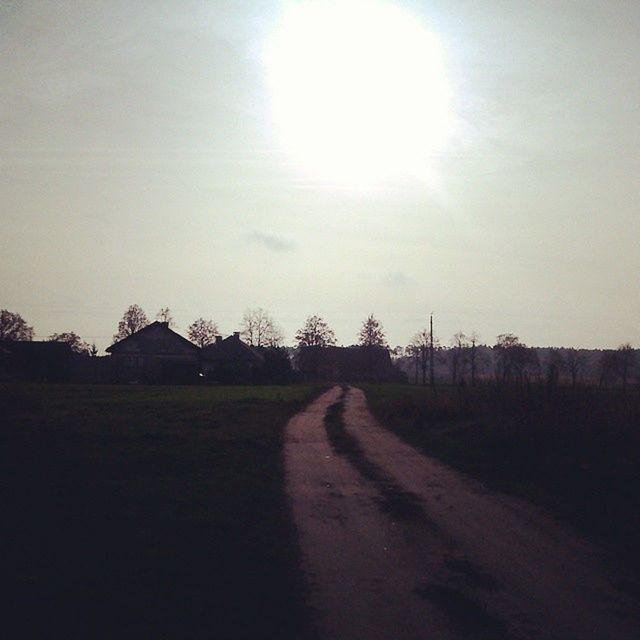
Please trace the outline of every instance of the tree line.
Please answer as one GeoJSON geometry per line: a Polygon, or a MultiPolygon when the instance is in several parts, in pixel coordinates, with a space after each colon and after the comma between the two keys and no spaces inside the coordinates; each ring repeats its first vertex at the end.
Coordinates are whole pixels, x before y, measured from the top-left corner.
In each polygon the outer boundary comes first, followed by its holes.
{"type": "MultiPolygon", "coordinates": [[[[251,346],[276,348],[284,346],[284,333],[281,327],[277,324],[268,311],[262,308],[246,309],[240,323],[242,339],[251,346]]],[[[295,334],[296,347],[328,347],[336,344],[335,333],[326,321],[318,315],[307,316],[303,326],[295,334]]],[[[147,326],[150,322],[140,305],[131,305],[125,312],[118,325],[118,331],[113,337],[115,342],[121,340],[147,326]]],[[[187,327],[187,337],[201,348],[214,343],[219,333],[218,325],[212,320],[199,317],[187,327]]],[[[358,335],[358,344],[362,346],[372,346],[387,347],[386,335],[382,325],[371,313],[363,322],[358,335]]],[[[156,319],[167,323],[170,327],[174,326],[173,317],[169,308],[164,308],[157,314],[156,319]]]]}
{"type": "MultiPolygon", "coordinates": [[[[284,332],[267,310],[260,308],[246,309],[240,323],[242,339],[251,346],[278,348],[284,346],[284,332]]],[[[297,331],[295,338],[297,347],[328,347],[336,344],[335,333],[326,321],[318,315],[312,315],[307,317],[303,326],[297,331]]],[[[32,341],[35,335],[33,327],[28,325],[20,314],[3,309],[0,313],[0,341],[32,341]]],[[[140,305],[134,303],[126,309],[118,323],[116,332],[113,336],[114,343],[122,340],[149,325],[151,321],[140,305]]],[[[220,333],[217,323],[210,319],[198,317],[187,328],[187,337],[195,344],[202,348],[215,342],[216,338],[220,333]]],[[[371,346],[387,347],[385,332],[380,322],[371,313],[362,324],[358,337],[358,345],[371,346]]],[[[89,344],[73,331],[51,334],[47,340],[68,343],[74,352],[96,355],[97,351],[95,344],[89,344]]],[[[171,328],[175,328],[175,320],[169,307],[162,307],[156,315],[155,320],[166,323],[171,328]]]]}
{"type": "Polygon", "coordinates": [[[391,353],[399,360],[410,361],[413,367],[413,379],[415,383],[434,384],[434,368],[438,367],[441,380],[444,368],[451,384],[469,383],[474,385],[480,376],[484,379],[491,378],[500,383],[521,383],[532,379],[543,380],[549,385],[557,385],[562,378],[568,379],[574,389],[585,374],[590,373],[601,389],[620,383],[625,390],[638,368],[637,353],[629,342],[625,342],[616,349],[597,351],[595,362],[591,361],[586,350],[571,348],[538,348],[526,346],[514,333],[499,334],[493,345],[482,344],[476,331],[466,335],[461,330],[455,333],[446,347],[429,329],[425,328],[415,335],[408,347],[396,347],[391,353]]]}
{"type": "MultiPolygon", "coordinates": [[[[549,348],[542,362],[538,354],[539,349],[529,347],[512,333],[499,334],[491,347],[481,343],[479,334],[473,331],[468,334],[458,331],[452,337],[447,347],[433,334],[433,318],[428,325],[419,331],[406,347],[397,346],[389,350],[396,361],[409,360],[412,364],[414,382],[434,385],[436,368],[442,369],[443,362],[447,366],[451,384],[467,383],[476,384],[480,373],[486,378],[486,350],[491,349],[493,370],[490,374],[500,383],[521,382],[532,377],[542,377],[550,384],[556,384],[561,377],[568,377],[574,388],[587,366],[584,350],[549,348]]],[[[627,341],[614,350],[602,351],[595,369],[598,385],[604,387],[620,382],[625,389],[637,368],[636,352],[627,341]]],[[[252,346],[276,348],[284,347],[284,332],[267,310],[260,308],[245,309],[240,324],[242,339],[252,346]]],[[[335,333],[326,320],[318,315],[310,315],[295,335],[295,347],[329,347],[337,344],[335,333]]],[[[17,313],[2,308],[0,312],[0,341],[32,341],[35,334],[34,329],[17,313]]],[[[134,304],[126,308],[113,336],[114,343],[121,340],[150,324],[149,318],[140,305],[134,304]]],[[[370,314],[362,323],[356,340],[359,346],[388,348],[385,330],[374,314],[370,314]]],[[[201,348],[213,344],[220,333],[217,323],[210,319],[199,317],[187,327],[187,337],[201,348]]],[[[96,356],[98,351],[96,345],[87,343],[73,331],[51,334],[47,340],[67,343],[75,353],[96,356]]],[[[154,318],[175,328],[175,322],[170,308],[162,307],[154,318]]]]}

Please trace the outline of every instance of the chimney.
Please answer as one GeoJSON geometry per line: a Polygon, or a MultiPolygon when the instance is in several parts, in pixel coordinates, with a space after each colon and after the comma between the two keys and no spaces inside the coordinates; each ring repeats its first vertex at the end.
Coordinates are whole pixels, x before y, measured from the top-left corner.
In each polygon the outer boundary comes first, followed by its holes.
{"type": "Polygon", "coordinates": [[[237,331],[233,333],[233,338],[236,340],[240,340],[240,332],[237,331]]]}
{"type": "Polygon", "coordinates": [[[216,335],[215,338],[215,344],[217,345],[221,343],[223,339],[221,335],[216,335]]]}

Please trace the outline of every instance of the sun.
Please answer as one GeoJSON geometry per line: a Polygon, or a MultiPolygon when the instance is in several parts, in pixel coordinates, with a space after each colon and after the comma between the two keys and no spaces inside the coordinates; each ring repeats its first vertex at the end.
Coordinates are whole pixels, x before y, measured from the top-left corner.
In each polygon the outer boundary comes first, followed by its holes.
{"type": "Polygon", "coordinates": [[[288,6],[266,44],[264,58],[270,92],[273,121],[280,142],[297,166],[312,179],[347,185],[374,186],[386,181],[431,178],[435,158],[445,147],[452,134],[451,90],[439,41],[418,19],[393,4],[379,0],[304,0],[288,6]]]}

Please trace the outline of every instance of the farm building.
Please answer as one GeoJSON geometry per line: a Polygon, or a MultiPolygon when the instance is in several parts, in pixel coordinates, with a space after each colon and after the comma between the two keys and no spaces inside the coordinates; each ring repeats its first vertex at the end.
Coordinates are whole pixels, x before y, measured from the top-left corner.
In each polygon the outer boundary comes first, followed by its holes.
{"type": "Polygon", "coordinates": [[[241,340],[239,332],[235,332],[225,340],[217,336],[216,342],[204,347],[201,354],[201,367],[206,381],[224,384],[254,384],[261,381],[265,359],[258,349],[252,347],[241,340]]]}
{"type": "Polygon", "coordinates": [[[385,348],[373,346],[369,347],[356,346],[352,347],[328,347],[313,346],[300,348],[296,361],[296,368],[306,381],[363,382],[381,382],[402,381],[406,379],[404,373],[395,367],[391,361],[389,351],[385,348]]]}
{"type": "Polygon", "coordinates": [[[168,327],[168,323],[156,321],[133,334],[108,347],[106,351],[111,354],[113,381],[120,382],[168,383],[185,383],[197,381],[200,368],[199,358],[200,348],[168,327]]]}
{"type": "Polygon", "coordinates": [[[69,345],[61,342],[41,341],[7,341],[0,344],[0,379],[17,380],[35,382],[66,382],[71,380],[74,355],[69,345]]]}

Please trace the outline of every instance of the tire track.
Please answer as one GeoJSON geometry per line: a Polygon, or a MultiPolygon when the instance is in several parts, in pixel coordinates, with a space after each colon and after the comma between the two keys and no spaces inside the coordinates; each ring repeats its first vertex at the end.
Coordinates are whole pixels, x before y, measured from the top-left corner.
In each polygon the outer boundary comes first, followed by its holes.
{"type": "MultiPolygon", "coordinates": [[[[325,424],[326,410],[340,402],[341,392],[337,386],[291,420],[287,427],[285,445],[285,465],[288,491],[301,548],[301,564],[309,585],[311,606],[314,611],[319,637],[324,640],[459,640],[463,638],[440,609],[418,592],[418,588],[429,582],[435,568],[416,561],[407,551],[405,527],[381,510],[380,495],[375,485],[360,475],[343,455],[337,454],[330,444],[325,424]]],[[[432,534],[422,526],[421,540],[428,545],[432,534]]],[[[338,407],[334,407],[330,413],[336,414],[338,407]]]]}
{"type": "Polygon", "coordinates": [[[343,388],[342,393],[338,400],[329,406],[325,415],[324,422],[329,442],[334,452],[348,460],[349,464],[365,479],[375,485],[379,493],[377,501],[383,512],[397,521],[415,521],[428,522],[425,512],[422,508],[420,499],[417,495],[405,490],[368,459],[356,439],[346,430],[343,419],[344,411],[344,406],[347,389],[343,388]]]}
{"type": "Polygon", "coordinates": [[[285,447],[287,486],[302,550],[302,567],[309,583],[311,604],[315,613],[319,637],[324,640],[534,640],[630,640],[638,637],[638,604],[611,587],[610,575],[605,571],[595,550],[526,503],[488,492],[478,484],[409,447],[381,427],[369,413],[363,393],[359,389],[334,387],[287,424],[285,447]]]}
{"type": "Polygon", "coordinates": [[[435,570],[417,591],[449,618],[451,625],[464,637],[495,639],[513,637],[557,640],[591,638],[601,640],[632,640],[640,637],[640,607],[638,601],[611,586],[622,581],[620,568],[606,565],[603,556],[593,547],[556,523],[540,510],[521,501],[497,494],[490,494],[478,483],[421,454],[381,427],[370,414],[362,390],[351,388],[343,397],[343,425],[356,451],[376,469],[379,477],[387,478],[421,505],[426,519],[446,542],[439,548],[435,545],[428,551],[410,534],[406,540],[416,562],[431,563],[435,570]],[[441,553],[441,563],[433,559],[441,553]]]}
{"type": "MultiPolygon", "coordinates": [[[[343,385],[339,399],[328,407],[324,420],[329,443],[336,454],[344,457],[363,478],[373,484],[379,494],[375,500],[383,514],[406,524],[418,525],[418,532],[413,536],[424,541],[422,527],[426,527],[438,539],[431,538],[427,553],[431,556],[427,561],[432,570],[432,575],[426,583],[415,587],[414,592],[435,605],[449,620],[452,628],[458,630],[465,637],[472,637],[477,640],[509,640],[513,638],[504,622],[487,608],[485,604],[473,594],[478,591],[496,590],[500,588],[496,580],[478,568],[468,559],[457,554],[452,544],[447,544],[444,533],[427,515],[419,495],[405,489],[378,465],[368,458],[358,439],[347,429],[344,419],[345,405],[350,389],[343,385]]],[[[421,551],[411,553],[416,560],[425,553],[423,544],[421,551]]]]}

